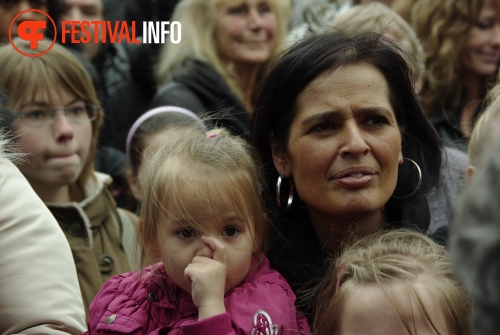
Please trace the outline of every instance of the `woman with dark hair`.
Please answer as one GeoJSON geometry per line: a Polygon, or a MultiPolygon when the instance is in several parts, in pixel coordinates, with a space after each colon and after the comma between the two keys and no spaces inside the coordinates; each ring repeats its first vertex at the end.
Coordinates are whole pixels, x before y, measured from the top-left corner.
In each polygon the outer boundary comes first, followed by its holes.
{"type": "Polygon", "coordinates": [[[252,126],[252,141],[261,156],[264,165],[266,182],[265,188],[269,195],[270,218],[275,228],[273,240],[268,254],[274,267],[284,275],[298,295],[300,307],[307,313],[312,302],[305,297],[304,290],[317,283],[325,271],[327,257],[335,256],[347,236],[363,236],[378,230],[404,227],[426,232],[430,221],[429,208],[425,195],[438,181],[441,159],[441,149],[437,135],[422,112],[414,92],[411,72],[400,49],[389,39],[379,34],[366,32],[350,35],[336,32],[316,36],[302,41],[290,48],[275,65],[265,80],[257,103],[252,126]]]}

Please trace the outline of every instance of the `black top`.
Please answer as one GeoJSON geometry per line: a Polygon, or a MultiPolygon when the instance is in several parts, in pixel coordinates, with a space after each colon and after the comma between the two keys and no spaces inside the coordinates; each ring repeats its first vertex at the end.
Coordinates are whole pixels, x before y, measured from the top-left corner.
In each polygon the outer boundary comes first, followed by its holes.
{"type": "Polygon", "coordinates": [[[185,108],[199,115],[203,115],[208,118],[208,121],[204,119],[210,126],[224,127],[234,134],[248,139],[250,126],[250,116],[243,104],[233,93],[220,74],[210,65],[206,63],[189,59],[185,62],[183,66],[174,72],[172,81],[166,83],[161,87],[153,98],[150,104],[150,108],[165,106],[176,106],[185,108]]]}

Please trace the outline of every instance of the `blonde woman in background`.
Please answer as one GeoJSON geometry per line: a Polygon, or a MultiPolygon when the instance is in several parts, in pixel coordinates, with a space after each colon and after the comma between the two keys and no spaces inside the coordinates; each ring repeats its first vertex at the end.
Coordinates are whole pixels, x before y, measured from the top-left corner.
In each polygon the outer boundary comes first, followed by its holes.
{"type": "Polygon", "coordinates": [[[199,114],[208,110],[214,122],[237,135],[247,136],[255,98],[258,92],[259,83],[274,57],[279,51],[285,37],[290,14],[290,0],[182,0],[177,6],[171,21],[180,21],[182,28],[182,42],[178,44],[166,44],[161,54],[158,64],[157,77],[160,88],[149,107],[156,107],[168,105],[182,107],[199,114]]]}
{"type": "Polygon", "coordinates": [[[475,122],[482,110],[482,103],[490,82],[495,80],[500,60],[500,2],[496,0],[396,0],[392,5],[395,10],[408,21],[421,41],[424,49],[426,69],[421,95],[426,113],[441,137],[444,145],[455,147],[465,151],[475,122]]]}

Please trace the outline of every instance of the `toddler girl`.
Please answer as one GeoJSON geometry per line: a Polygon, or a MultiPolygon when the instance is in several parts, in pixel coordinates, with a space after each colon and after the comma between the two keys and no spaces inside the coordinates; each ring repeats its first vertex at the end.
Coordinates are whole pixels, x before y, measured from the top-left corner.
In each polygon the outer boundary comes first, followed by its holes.
{"type": "Polygon", "coordinates": [[[428,237],[419,233],[405,230],[395,230],[373,234],[360,240],[348,249],[338,258],[320,286],[313,334],[320,335],[400,335],[404,334],[417,335],[471,335],[469,323],[471,308],[471,299],[454,275],[447,253],[444,248],[436,244],[428,237]]]}
{"type": "Polygon", "coordinates": [[[260,194],[260,173],[248,145],[244,140],[230,135],[224,130],[216,129],[207,135],[198,129],[178,131],[161,146],[150,147],[153,152],[146,150],[144,163],[139,172],[139,182],[142,198],[142,206],[139,227],[141,264],[147,264],[150,258],[162,261],[137,272],[127,273],[113,277],[103,287],[91,305],[87,334],[255,334],[309,334],[306,318],[295,310],[295,297],[290,287],[279,273],[270,269],[269,262],[263,254],[268,229],[260,194]]]}

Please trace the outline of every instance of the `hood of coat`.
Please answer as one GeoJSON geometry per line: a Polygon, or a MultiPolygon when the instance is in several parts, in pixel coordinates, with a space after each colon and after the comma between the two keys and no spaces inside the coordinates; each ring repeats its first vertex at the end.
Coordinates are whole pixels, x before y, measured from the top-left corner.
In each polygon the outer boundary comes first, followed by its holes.
{"type": "Polygon", "coordinates": [[[15,147],[15,138],[13,135],[13,129],[12,124],[15,119],[16,115],[4,107],[4,100],[0,92],[0,158],[6,158],[10,160],[14,163],[23,156],[15,147]]]}

